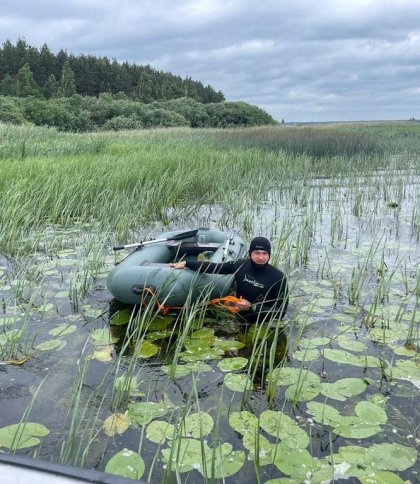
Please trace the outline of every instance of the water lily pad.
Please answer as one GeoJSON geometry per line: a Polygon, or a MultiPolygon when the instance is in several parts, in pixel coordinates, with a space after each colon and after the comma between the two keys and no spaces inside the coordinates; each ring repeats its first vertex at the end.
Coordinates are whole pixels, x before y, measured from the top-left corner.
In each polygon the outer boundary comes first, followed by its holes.
{"type": "Polygon", "coordinates": [[[93,307],[88,305],[84,305],[82,309],[83,309],[84,314],[93,318],[99,318],[103,313],[103,309],[93,307]]]}
{"type": "Polygon", "coordinates": [[[210,344],[211,343],[213,343],[216,339],[216,338],[214,334],[214,329],[210,328],[202,328],[192,333],[190,336],[191,339],[199,339],[205,341],[210,344]]]}
{"type": "Polygon", "coordinates": [[[128,406],[128,414],[132,423],[137,426],[141,426],[145,425],[149,423],[154,419],[163,416],[173,409],[173,407],[169,405],[163,403],[149,402],[141,402],[137,403],[130,403],[128,406]]]}
{"type": "Polygon", "coordinates": [[[243,392],[252,388],[252,382],[248,376],[244,374],[229,373],[225,374],[224,383],[230,390],[238,392],[243,392]]]}
{"type": "Polygon", "coordinates": [[[299,350],[293,353],[293,358],[294,358],[300,361],[312,361],[318,359],[320,354],[319,350],[315,348],[311,349],[309,349],[299,350]]]}
{"type": "Polygon", "coordinates": [[[381,444],[375,444],[366,450],[364,458],[364,463],[378,470],[403,471],[414,465],[417,459],[417,452],[414,448],[394,443],[385,443],[381,444]]]}
{"type": "Polygon", "coordinates": [[[143,474],[145,469],[145,465],[143,460],[139,454],[128,449],[125,448],[119,452],[112,457],[108,462],[105,468],[105,472],[127,478],[134,479],[140,479],[143,474]]]}
{"type": "Polygon", "coordinates": [[[313,466],[313,459],[309,452],[305,449],[300,448],[286,452],[278,452],[275,457],[274,463],[279,470],[285,474],[291,476],[299,482],[305,479],[307,475],[311,470],[313,466]]]}
{"type": "Polygon", "coordinates": [[[65,340],[57,339],[53,339],[55,340],[49,340],[39,344],[35,347],[35,349],[41,351],[58,350],[62,349],[67,343],[65,340]]]}
{"type": "Polygon", "coordinates": [[[170,337],[173,333],[172,331],[168,330],[161,330],[159,331],[155,331],[147,333],[147,339],[150,341],[155,341],[165,339],[170,337]]]}
{"type": "Polygon", "coordinates": [[[284,444],[291,449],[302,449],[307,447],[310,441],[307,433],[299,427],[295,420],[282,412],[278,411],[266,410],[261,413],[260,418],[260,424],[261,428],[271,435],[283,441],[284,444]]]}
{"type": "Polygon", "coordinates": [[[211,348],[201,351],[185,351],[180,353],[180,358],[184,361],[189,361],[189,362],[209,360],[217,359],[221,359],[224,354],[223,350],[216,348],[211,348]]]}
{"type": "Polygon", "coordinates": [[[360,367],[379,367],[381,366],[379,358],[368,355],[355,355],[349,352],[336,349],[327,348],[322,350],[324,356],[328,359],[337,363],[342,363],[360,367]]]}
{"type": "Polygon", "coordinates": [[[174,378],[181,378],[192,373],[200,373],[209,372],[213,371],[211,366],[201,361],[193,362],[184,364],[168,365],[163,366],[162,370],[169,375],[174,378]]]}
{"type": "Polygon", "coordinates": [[[303,349],[310,349],[325,345],[330,343],[330,338],[326,337],[315,337],[308,339],[310,338],[301,339],[299,343],[299,347],[303,349]]]}
{"type": "Polygon", "coordinates": [[[301,382],[292,385],[288,387],[285,393],[285,397],[289,400],[293,402],[304,401],[308,401],[313,399],[317,397],[320,393],[321,385],[319,381],[315,381],[310,379],[311,380],[304,380],[301,382]]]}
{"type": "Polygon", "coordinates": [[[97,346],[94,351],[90,357],[91,359],[95,359],[104,363],[109,362],[113,360],[113,348],[110,346],[97,346]]]}
{"type": "Polygon", "coordinates": [[[275,369],[267,375],[270,382],[274,383],[278,386],[282,386],[296,384],[300,384],[304,381],[308,381],[315,385],[320,382],[319,376],[312,372],[308,370],[301,368],[281,367],[275,369]]]}
{"type": "Polygon", "coordinates": [[[338,345],[342,348],[346,350],[358,352],[361,352],[366,351],[366,346],[364,342],[352,339],[353,340],[346,338],[338,338],[337,341],[338,345]]]}
{"type": "Polygon", "coordinates": [[[175,426],[165,421],[155,420],[150,423],[147,427],[146,433],[146,437],[153,442],[158,444],[162,444],[168,439],[173,439],[175,434],[175,426]]]}
{"type": "Polygon", "coordinates": [[[355,410],[356,415],[362,420],[367,423],[376,424],[383,424],[387,422],[388,418],[385,411],[380,406],[368,401],[361,401],[356,405],[355,410]]]}
{"type": "Polygon", "coordinates": [[[128,428],[131,422],[127,414],[125,413],[116,413],[111,415],[106,418],[103,424],[103,430],[107,436],[113,436],[117,434],[121,434],[125,432],[128,428]]]}
{"type": "Polygon", "coordinates": [[[77,327],[76,325],[70,324],[72,325],[66,324],[62,324],[58,326],[49,331],[50,336],[58,337],[70,334],[76,331],[77,327]]]}
{"type": "Polygon", "coordinates": [[[246,431],[243,438],[243,443],[244,447],[250,451],[248,458],[250,460],[256,460],[256,454],[258,450],[258,461],[259,465],[268,465],[273,464],[276,453],[279,449],[280,443],[278,442],[274,444],[268,441],[268,439],[258,432],[256,433],[252,431],[246,431]]]}
{"type": "Polygon", "coordinates": [[[174,321],[174,317],[172,316],[159,316],[154,319],[148,324],[147,329],[149,331],[160,331],[166,329],[168,325],[172,323],[174,321]]]}
{"type": "Polygon", "coordinates": [[[109,345],[118,341],[118,337],[112,335],[109,328],[101,328],[103,329],[98,329],[94,330],[91,334],[91,337],[93,341],[93,344],[97,346],[104,346],[109,345]]]}
{"type": "Polygon", "coordinates": [[[248,411],[243,411],[239,412],[232,412],[229,416],[229,423],[232,428],[237,432],[243,435],[247,432],[255,433],[259,427],[259,423],[258,419],[255,415],[248,411]]]}
{"type": "Polygon", "coordinates": [[[360,479],[361,484],[404,484],[408,482],[402,479],[397,475],[391,472],[387,471],[371,471],[369,468],[369,471],[365,477],[361,476],[360,479]]]}
{"type": "Polygon", "coordinates": [[[365,380],[358,378],[346,378],[337,381],[333,383],[321,383],[321,393],[325,396],[332,399],[341,401],[345,401],[347,398],[358,395],[363,392],[366,388],[367,384],[365,380]]]}
{"type": "Polygon", "coordinates": [[[396,364],[398,368],[402,371],[404,375],[403,376],[408,379],[411,380],[420,380],[420,360],[399,360],[396,364]]]}
{"type": "Polygon", "coordinates": [[[143,340],[140,345],[138,350],[138,354],[139,354],[141,358],[149,358],[155,355],[159,352],[160,348],[159,346],[147,340],[143,340]]]}
{"type": "Polygon", "coordinates": [[[329,405],[317,402],[309,402],[307,405],[307,412],[312,415],[314,420],[319,423],[323,425],[335,426],[340,422],[341,416],[338,410],[333,407],[329,405]]]}
{"type": "Polygon", "coordinates": [[[112,326],[118,326],[128,324],[133,313],[132,309],[127,308],[116,312],[112,315],[108,323],[112,326]]]}
{"type": "Polygon", "coordinates": [[[205,442],[198,440],[187,438],[180,438],[173,441],[170,447],[162,450],[163,458],[163,462],[166,463],[166,468],[174,471],[183,472],[187,472],[197,468],[201,473],[206,462],[207,458],[210,454],[211,450],[205,442]]]}
{"type": "Polygon", "coordinates": [[[42,441],[37,437],[43,437],[49,434],[48,428],[41,424],[30,422],[15,424],[4,427],[0,429],[0,447],[4,447],[9,449],[14,450],[32,447],[38,445],[42,441]]]}
{"type": "Polygon", "coordinates": [[[399,329],[387,329],[377,327],[379,328],[373,328],[369,330],[368,336],[371,340],[380,342],[385,343],[390,343],[395,341],[402,340],[406,339],[407,335],[407,331],[399,329]]]}
{"type": "Polygon", "coordinates": [[[212,343],[212,347],[219,348],[223,350],[224,351],[235,351],[244,347],[246,345],[245,344],[239,341],[233,340],[227,340],[217,339],[212,343]]]}
{"type": "Polygon", "coordinates": [[[371,424],[363,421],[360,418],[351,416],[343,416],[340,420],[338,424],[333,430],[336,434],[343,437],[360,439],[369,437],[381,431],[380,425],[371,424]]]}
{"type": "Polygon", "coordinates": [[[234,357],[230,358],[226,358],[222,360],[218,363],[218,367],[219,367],[221,371],[228,371],[239,370],[243,368],[248,364],[248,360],[247,358],[239,357],[234,357]]]}
{"type": "Polygon", "coordinates": [[[243,467],[245,460],[245,453],[241,450],[234,451],[232,445],[229,443],[224,443],[206,453],[206,464],[205,469],[201,467],[199,469],[203,476],[209,479],[223,479],[233,475],[243,467]]]}
{"type": "Polygon", "coordinates": [[[213,419],[208,413],[204,412],[199,412],[188,415],[181,424],[181,435],[186,437],[201,438],[206,435],[210,433],[214,425],[213,419]]]}
{"type": "Polygon", "coordinates": [[[115,378],[114,382],[114,386],[117,391],[122,392],[126,392],[130,394],[128,395],[135,396],[144,396],[144,394],[138,390],[138,382],[136,376],[132,376],[125,374],[115,378]]]}

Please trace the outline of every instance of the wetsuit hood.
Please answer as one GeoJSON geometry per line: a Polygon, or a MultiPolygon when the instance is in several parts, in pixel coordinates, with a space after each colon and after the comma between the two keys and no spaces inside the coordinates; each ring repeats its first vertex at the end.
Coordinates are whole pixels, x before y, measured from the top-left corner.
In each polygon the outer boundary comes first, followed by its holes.
{"type": "MultiPolygon", "coordinates": [[[[251,241],[249,249],[249,256],[251,257],[251,253],[255,250],[262,250],[266,251],[271,257],[271,246],[270,242],[267,238],[259,236],[260,237],[256,237],[251,241]]],[[[266,264],[256,264],[251,258],[252,265],[256,270],[262,270],[268,265],[268,261],[266,264]]]]}

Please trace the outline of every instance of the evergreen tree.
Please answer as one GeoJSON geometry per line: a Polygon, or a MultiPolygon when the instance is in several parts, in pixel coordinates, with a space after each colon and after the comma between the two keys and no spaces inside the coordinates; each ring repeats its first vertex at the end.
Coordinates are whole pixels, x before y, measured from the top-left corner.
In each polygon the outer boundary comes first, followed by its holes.
{"type": "Polygon", "coordinates": [[[16,94],[16,82],[8,73],[4,78],[0,83],[0,94],[4,96],[15,96],[16,94]]]}
{"type": "Polygon", "coordinates": [[[38,85],[35,80],[32,72],[28,63],[27,63],[22,67],[20,68],[16,77],[16,95],[19,97],[35,96],[38,97],[40,96],[40,90],[38,85]]]}
{"type": "Polygon", "coordinates": [[[49,99],[54,97],[58,97],[61,93],[60,84],[56,79],[54,75],[55,74],[50,74],[44,85],[43,90],[44,98],[49,99]]]}
{"type": "Polygon", "coordinates": [[[64,97],[70,97],[76,93],[76,87],[74,73],[70,66],[69,60],[66,60],[63,65],[61,77],[61,92],[64,97]]]}

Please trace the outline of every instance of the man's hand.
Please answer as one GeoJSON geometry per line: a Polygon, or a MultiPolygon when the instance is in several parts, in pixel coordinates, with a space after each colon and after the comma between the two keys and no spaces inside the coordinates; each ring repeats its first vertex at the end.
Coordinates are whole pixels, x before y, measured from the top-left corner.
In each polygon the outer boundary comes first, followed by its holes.
{"type": "Polygon", "coordinates": [[[175,263],[171,263],[170,262],[169,267],[176,269],[184,269],[186,265],[186,261],[182,261],[180,262],[175,263]]]}
{"type": "Polygon", "coordinates": [[[241,300],[236,302],[236,308],[237,308],[239,312],[244,311],[246,311],[250,309],[252,304],[251,303],[251,302],[245,299],[241,299],[241,300]]]}

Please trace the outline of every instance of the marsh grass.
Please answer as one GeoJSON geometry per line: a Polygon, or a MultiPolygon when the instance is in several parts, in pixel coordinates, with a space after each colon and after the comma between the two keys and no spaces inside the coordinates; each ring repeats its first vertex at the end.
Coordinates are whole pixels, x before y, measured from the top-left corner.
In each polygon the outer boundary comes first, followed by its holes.
{"type": "MultiPolygon", "coordinates": [[[[201,462],[207,481],[213,482],[219,460],[215,450],[225,435],[226,415],[231,408],[247,408],[258,414],[261,405],[294,413],[306,408],[300,401],[308,370],[329,370],[322,348],[318,360],[308,360],[309,345],[298,363],[290,354],[306,336],[328,335],[331,347],[344,334],[353,332],[364,338],[383,321],[377,351],[382,367],[373,371],[362,368],[374,380],[386,376],[392,383],[398,357],[389,349],[387,331],[394,323],[408,327],[405,345],[418,351],[420,282],[417,245],[420,232],[418,200],[420,195],[419,126],[404,124],[347,125],[315,127],[283,127],[208,131],[183,129],[74,135],[41,128],[0,126],[0,252],[7,255],[13,269],[0,272],[0,282],[13,283],[3,297],[4,312],[11,306],[26,309],[2,329],[20,328],[13,339],[8,337],[2,358],[30,352],[38,335],[31,320],[35,310],[51,300],[46,295],[49,282],[43,275],[49,262],[57,261],[58,280],[67,291],[73,314],[80,315],[88,298],[101,310],[103,305],[91,295],[104,284],[104,276],[112,263],[111,246],[117,242],[137,242],[167,227],[208,225],[237,229],[246,240],[257,233],[267,235],[273,243],[272,261],[288,275],[292,292],[286,351],[280,359],[277,348],[285,330],[272,319],[267,326],[258,325],[251,337],[248,367],[240,372],[252,381],[252,388],[240,394],[225,389],[215,362],[210,360],[216,380],[209,387],[221,392],[215,404],[216,426],[208,438],[214,456],[201,462]],[[275,370],[290,363],[301,372],[291,402],[279,397],[275,370]],[[58,264],[64,250],[72,249],[73,264],[66,269],[58,264]],[[337,311],[345,320],[342,330],[338,324],[330,331],[337,311]],[[317,300],[325,296],[331,300],[327,309],[319,308],[317,300]],[[391,315],[386,312],[390,302],[399,306],[391,315]],[[301,290],[308,278],[314,285],[301,290]],[[356,312],[342,314],[348,306],[356,312]],[[45,262],[36,264],[41,253],[45,262]]],[[[98,369],[85,347],[77,358],[71,402],[59,461],[80,465],[95,465],[126,437],[119,437],[109,441],[100,433],[104,417],[115,411],[124,412],[129,402],[142,398],[132,393],[132,384],[136,377],[146,400],[156,401],[170,388],[178,398],[176,409],[164,418],[176,426],[176,439],[181,438],[186,419],[195,410],[207,411],[212,397],[201,392],[201,384],[210,377],[196,372],[180,382],[175,378],[177,365],[184,364],[181,354],[192,332],[208,324],[205,307],[193,300],[173,321],[169,345],[163,344],[160,353],[149,359],[139,356],[156,314],[157,294],[140,309],[134,308],[125,332],[112,354],[113,361],[98,369]],[[157,374],[162,362],[170,364],[170,374],[157,374]]],[[[161,475],[166,482],[182,481],[187,475],[178,471],[170,458],[166,470],[159,463],[164,443],[149,452],[144,425],[129,442],[150,457],[147,474],[150,481],[161,475]]],[[[258,452],[261,442],[257,432],[255,439],[256,456],[246,470],[254,468],[255,477],[244,477],[263,482],[264,468],[258,452]]],[[[83,319],[83,330],[108,323],[103,313],[99,320],[83,319]]],[[[331,461],[338,444],[328,432],[331,461]]],[[[319,436],[311,434],[311,449],[317,449],[319,436]]],[[[368,364],[368,348],[361,355],[368,364]]],[[[62,310],[58,299],[54,311],[62,310]]]]}

